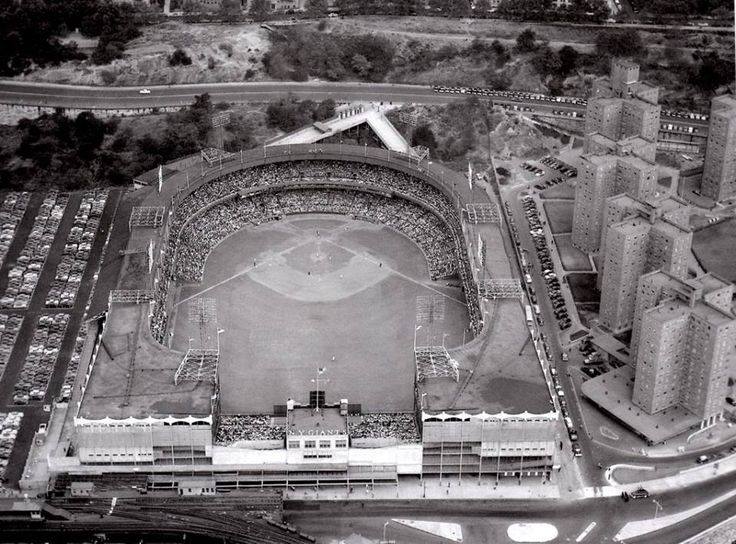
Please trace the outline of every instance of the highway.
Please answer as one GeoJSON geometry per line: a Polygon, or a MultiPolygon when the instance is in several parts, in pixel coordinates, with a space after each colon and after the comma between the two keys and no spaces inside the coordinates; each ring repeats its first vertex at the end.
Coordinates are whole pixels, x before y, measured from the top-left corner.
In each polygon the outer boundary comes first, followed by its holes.
{"type": "MultiPolygon", "coordinates": [[[[467,98],[473,93],[457,92],[436,93],[431,86],[403,84],[349,82],[241,82],[190,84],[146,87],[151,94],[141,94],[142,87],[100,87],[17,81],[0,79],[0,103],[27,106],[58,107],[74,109],[142,109],[185,106],[192,103],[195,96],[205,93],[211,94],[213,102],[239,103],[268,101],[291,94],[297,98],[319,100],[330,98],[342,101],[362,101],[427,104],[443,104],[467,98]]],[[[585,103],[556,102],[552,97],[537,94],[534,98],[524,99],[496,93],[486,96],[496,103],[509,106],[532,106],[541,112],[564,111],[569,114],[576,111],[578,119],[585,113],[585,103]]],[[[663,112],[662,121],[677,123],[684,127],[692,126],[702,133],[708,126],[708,120],[685,119],[663,112]]]]}
{"type": "Polygon", "coordinates": [[[0,84],[0,103],[33,106],[56,107],[79,109],[128,109],[184,106],[192,103],[195,96],[208,92],[214,102],[224,102],[235,103],[268,101],[291,94],[298,98],[318,100],[329,98],[346,101],[376,101],[408,103],[441,104],[462,99],[464,95],[440,95],[427,86],[397,84],[309,82],[269,82],[193,84],[169,86],[149,86],[150,94],[140,94],[141,87],[98,87],[34,83],[3,80],[0,84]]]}

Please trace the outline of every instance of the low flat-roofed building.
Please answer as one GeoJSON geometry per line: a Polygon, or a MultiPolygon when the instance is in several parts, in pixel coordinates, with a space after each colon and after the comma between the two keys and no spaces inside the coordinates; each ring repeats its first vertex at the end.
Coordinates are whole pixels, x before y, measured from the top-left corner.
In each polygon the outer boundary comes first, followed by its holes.
{"type": "Polygon", "coordinates": [[[650,444],[660,444],[691,429],[696,428],[702,421],[682,406],[674,406],[666,409],[657,414],[650,414],[632,402],[634,387],[634,371],[628,365],[619,369],[616,369],[584,382],[581,387],[582,394],[597,407],[636,434],[644,439],[650,444]]]}

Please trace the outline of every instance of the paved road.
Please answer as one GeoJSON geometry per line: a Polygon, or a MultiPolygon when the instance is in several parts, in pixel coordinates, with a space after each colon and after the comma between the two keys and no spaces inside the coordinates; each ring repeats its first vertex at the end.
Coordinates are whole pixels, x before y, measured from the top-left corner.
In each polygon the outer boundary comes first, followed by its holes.
{"type": "MultiPolygon", "coordinates": [[[[598,543],[612,542],[612,538],[628,521],[653,518],[656,505],[649,499],[624,503],[618,496],[577,501],[510,500],[506,501],[426,501],[422,503],[406,501],[342,502],[290,502],[285,505],[285,517],[300,529],[319,538],[344,538],[355,532],[371,539],[380,536],[384,522],[391,518],[424,519],[461,523],[466,544],[509,543],[504,530],[508,524],[516,522],[547,522],[555,524],[560,532],[559,542],[574,541],[591,522],[595,520],[596,526],[582,542],[598,543]]],[[[662,508],[658,515],[669,515],[690,508],[731,491],[736,483],[736,473],[683,489],[669,491],[656,497],[662,508]]],[[[736,514],[736,501],[728,501],[716,507],[650,536],[626,541],[646,543],[678,543],[736,514]]]]}
{"type": "Polygon", "coordinates": [[[5,80],[0,82],[0,103],[38,106],[101,109],[127,109],[190,105],[197,94],[210,93],[214,102],[226,101],[234,103],[267,101],[290,94],[300,98],[321,99],[330,98],[355,101],[413,102],[417,103],[440,104],[462,99],[464,95],[439,95],[428,86],[393,84],[309,82],[305,83],[291,82],[221,83],[148,87],[152,94],[144,95],[139,93],[141,87],[97,87],[31,83],[5,80]]]}
{"type": "MultiPolygon", "coordinates": [[[[430,86],[401,84],[346,82],[282,82],[216,83],[155,86],[148,87],[152,94],[140,94],[141,87],[101,87],[0,80],[0,103],[21,105],[86,109],[142,109],[158,107],[176,107],[191,104],[195,96],[208,92],[215,102],[241,103],[246,102],[262,102],[290,94],[303,99],[321,100],[327,98],[350,101],[363,101],[428,104],[442,104],[464,99],[469,95],[434,92],[430,86]]],[[[493,97],[494,102],[500,104],[534,106],[535,111],[550,113],[554,110],[561,110],[583,114],[586,106],[582,105],[535,100],[523,101],[501,97],[493,97]]],[[[701,133],[709,126],[707,121],[663,117],[663,121],[672,121],[684,126],[698,128],[701,133]]]]}

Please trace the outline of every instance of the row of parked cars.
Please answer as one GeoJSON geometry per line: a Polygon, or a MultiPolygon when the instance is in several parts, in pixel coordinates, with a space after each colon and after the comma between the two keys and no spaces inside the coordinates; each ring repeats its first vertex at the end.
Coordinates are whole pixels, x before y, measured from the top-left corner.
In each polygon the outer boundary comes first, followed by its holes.
{"type": "Polygon", "coordinates": [[[78,332],[72,354],[68,363],[64,380],[58,398],[59,401],[66,402],[70,400],[74,384],[78,370],[82,352],[84,345],[86,333],[86,327],[82,326],[78,332]]]}
{"type": "Polygon", "coordinates": [[[39,316],[38,323],[20,374],[15,384],[13,400],[15,404],[26,404],[32,400],[42,400],[45,396],[49,381],[54,369],[69,318],[69,314],[58,313],[54,314],[46,314],[39,316]]]}
{"type": "Polygon", "coordinates": [[[22,323],[23,317],[16,315],[0,314],[0,376],[1,378],[5,367],[10,357],[14,344],[22,323]]]}
{"type": "Polygon", "coordinates": [[[571,322],[559,281],[556,274],[554,265],[547,242],[546,236],[542,227],[541,220],[536,204],[531,196],[527,195],[522,198],[522,203],[529,225],[530,231],[541,267],[541,274],[545,281],[549,297],[558,326],[562,330],[566,330],[571,326],[571,322]]]}
{"type": "Polygon", "coordinates": [[[544,171],[543,169],[536,166],[527,161],[526,160],[523,164],[522,162],[521,168],[530,172],[534,174],[535,176],[540,177],[544,175],[544,171]]]}
{"type": "Polygon", "coordinates": [[[23,412],[0,412],[0,481],[6,482],[6,473],[9,460],[11,454],[16,440],[23,416],[23,412]]]}
{"type": "Polygon", "coordinates": [[[535,184],[536,189],[541,191],[545,189],[566,181],[566,180],[559,176],[554,178],[547,180],[541,183],[535,184]]]}
{"type": "Polygon", "coordinates": [[[4,197],[0,206],[0,266],[4,261],[17,229],[18,225],[21,221],[24,214],[30,198],[30,192],[8,192],[4,197]]]}
{"type": "Polygon", "coordinates": [[[83,197],[74,219],[74,224],[70,231],[62,254],[62,258],[57,268],[54,280],[46,298],[46,306],[56,308],[70,308],[74,306],[76,295],[82,280],[83,276],[100,221],[107,197],[107,193],[87,192],[83,197]]]}
{"type": "Polygon", "coordinates": [[[570,178],[577,176],[577,169],[574,167],[569,165],[563,161],[554,157],[548,156],[540,160],[541,163],[549,167],[562,173],[565,177],[570,178]]]}
{"type": "Polygon", "coordinates": [[[48,255],[69,198],[67,194],[52,191],[47,194],[37,214],[31,231],[23,249],[8,273],[8,282],[4,296],[0,300],[0,307],[23,309],[27,308],[38,281],[45,260],[48,255]]]}

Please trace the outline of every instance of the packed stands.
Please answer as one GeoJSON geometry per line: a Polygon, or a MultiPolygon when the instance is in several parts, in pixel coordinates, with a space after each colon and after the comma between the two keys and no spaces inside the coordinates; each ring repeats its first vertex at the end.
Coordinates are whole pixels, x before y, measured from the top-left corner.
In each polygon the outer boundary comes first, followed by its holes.
{"type": "Polygon", "coordinates": [[[179,241],[175,275],[176,279],[187,282],[198,282],[202,280],[205,262],[209,252],[225,238],[247,226],[274,220],[284,215],[304,213],[335,213],[389,226],[411,238],[424,252],[432,279],[451,276],[457,271],[453,240],[445,224],[436,216],[410,201],[389,198],[381,195],[349,190],[338,190],[300,189],[258,194],[248,199],[233,199],[209,209],[186,226],[179,241]]]}
{"type": "Polygon", "coordinates": [[[378,413],[361,415],[359,418],[350,418],[348,422],[349,434],[351,438],[395,438],[404,441],[419,441],[420,438],[414,415],[411,413],[378,413]]]}
{"type": "Polygon", "coordinates": [[[231,416],[220,416],[216,439],[216,443],[223,445],[230,445],[241,440],[284,440],[286,431],[284,426],[273,425],[271,417],[267,415],[235,415],[231,416]]]}
{"type": "Polygon", "coordinates": [[[343,214],[392,227],[413,239],[425,254],[432,279],[459,275],[467,297],[471,328],[477,334],[482,326],[481,315],[469,262],[466,256],[460,219],[451,199],[433,185],[405,173],[385,167],[346,161],[311,160],[286,162],[257,166],[228,174],[204,184],[180,200],[176,206],[164,246],[163,258],[160,264],[160,280],[155,285],[150,326],[153,337],[161,343],[165,339],[168,316],[167,307],[170,280],[200,281],[207,256],[218,243],[231,234],[247,226],[275,220],[289,214],[314,212],[343,214]]]}

